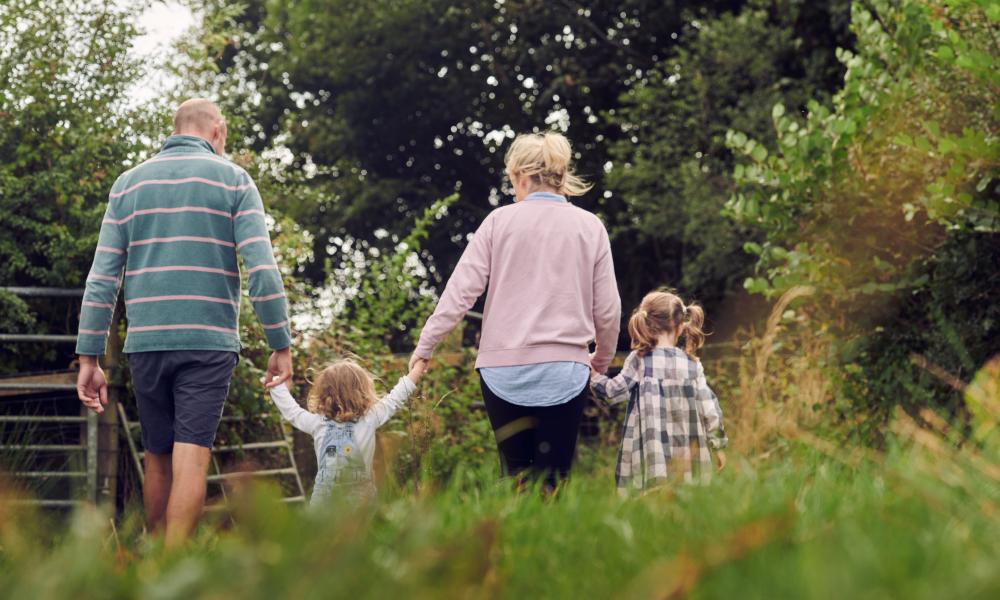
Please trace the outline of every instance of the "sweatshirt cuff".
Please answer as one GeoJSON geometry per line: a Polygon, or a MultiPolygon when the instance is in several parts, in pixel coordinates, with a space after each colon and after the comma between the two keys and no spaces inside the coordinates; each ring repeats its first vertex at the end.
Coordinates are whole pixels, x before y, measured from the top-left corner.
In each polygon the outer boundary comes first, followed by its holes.
{"type": "Polygon", "coordinates": [[[418,344],[414,351],[414,355],[421,359],[428,360],[432,357],[433,351],[433,345],[427,344],[421,340],[418,344]]]}
{"type": "Polygon", "coordinates": [[[291,336],[290,327],[286,325],[276,329],[264,329],[266,339],[269,346],[272,350],[282,350],[288,348],[291,344],[291,336]]]}
{"type": "Polygon", "coordinates": [[[83,356],[94,356],[98,357],[103,356],[106,352],[106,338],[103,338],[99,341],[85,341],[78,337],[75,354],[83,356]]]}

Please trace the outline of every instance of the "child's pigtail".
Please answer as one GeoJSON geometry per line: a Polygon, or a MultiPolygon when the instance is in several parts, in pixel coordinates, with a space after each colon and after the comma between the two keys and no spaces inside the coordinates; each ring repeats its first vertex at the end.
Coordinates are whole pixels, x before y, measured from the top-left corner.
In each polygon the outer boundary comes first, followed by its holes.
{"type": "Polygon", "coordinates": [[[647,311],[640,306],[633,313],[628,322],[628,329],[631,340],[631,348],[637,352],[640,356],[644,356],[652,351],[655,347],[657,343],[657,336],[649,322],[649,317],[647,311]]]}
{"type": "Polygon", "coordinates": [[[683,308],[683,322],[680,328],[680,333],[685,341],[685,351],[692,356],[695,356],[697,352],[704,344],[706,335],[703,330],[705,317],[703,309],[699,306],[695,304],[690,304],[683,308]]]}

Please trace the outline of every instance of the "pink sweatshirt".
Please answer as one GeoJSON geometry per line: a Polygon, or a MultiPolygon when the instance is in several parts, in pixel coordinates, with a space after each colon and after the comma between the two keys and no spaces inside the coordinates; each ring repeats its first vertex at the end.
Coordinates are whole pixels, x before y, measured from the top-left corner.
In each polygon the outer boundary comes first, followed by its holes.
{"type": "Polygon", "coordinates": [[[433,314],[424,325],[415,354],[429,359],[435,346],[453,329],[488,286],[480,344],[476,368],[533,364],[557,361],[590,362],[598,372],[605,372],[616,350],[621,310],[608,235],[603,223],[594,215],[565,201],[534,199],[499,208],[490,213],[479,227],[451,276],[433,314]],[[596,350],[591,363],[587,345],[596,339],[596,350]]]}

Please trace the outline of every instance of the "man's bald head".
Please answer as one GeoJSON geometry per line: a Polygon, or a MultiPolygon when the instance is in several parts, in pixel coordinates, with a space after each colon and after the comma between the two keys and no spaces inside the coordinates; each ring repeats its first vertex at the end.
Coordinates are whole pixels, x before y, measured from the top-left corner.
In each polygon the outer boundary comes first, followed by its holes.
{"type": "Polygon", "coordinates": [[[183,102],[175,113],[174,124],[174,135],[190,135],[203,138],[209,142],[218,154],[223,154],[226,137],[226,128],[225,121],[220,110],[216,104],[210,100],[199,98],[194,98],[183,102]]]}

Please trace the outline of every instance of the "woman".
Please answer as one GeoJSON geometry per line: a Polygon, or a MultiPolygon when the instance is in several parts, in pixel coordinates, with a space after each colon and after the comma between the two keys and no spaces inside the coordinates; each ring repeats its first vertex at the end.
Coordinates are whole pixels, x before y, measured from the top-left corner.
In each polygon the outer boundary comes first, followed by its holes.
{"type": "Polygon", "coordinates": [[[545,478],[548,488],[568,474],[574,457],[579,425],[588,393],[589,367],[604,373],[616,350],[621,311],[608,235],[601,221],[594,215],[567,202],[567,196],[579,196],[591,188],[570,170],[571,147],[567,139],[558,133],[518,135],[505,157],[506,171],[516,195],[515,204],[495,209],[481,224],[456,267],[432,316],[427,320],[410,364],[429,359],[437,343],[460,321],[488,286],[477,363],[485,406],[495,434],[503,473],[514,476],[529,471],[545,478]],[[588,353],[589,342],[597,341],[593,357],[588,353]]]}

